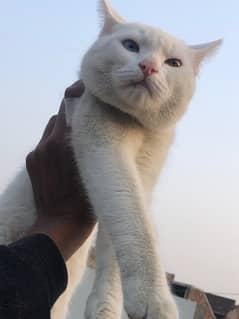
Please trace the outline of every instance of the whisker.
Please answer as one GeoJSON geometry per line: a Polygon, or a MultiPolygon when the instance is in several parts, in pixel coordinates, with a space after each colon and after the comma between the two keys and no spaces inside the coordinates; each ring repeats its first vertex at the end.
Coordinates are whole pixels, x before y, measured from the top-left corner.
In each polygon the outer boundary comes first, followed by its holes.
{"type": "Polygon", "coordinates": [[[150,84],[152,87],[153,88],[157,90],[161,89],[160,88],[158,84],[154,81],[153,80],[150,84]]]}
{"type": "Polygon", "coordinates": [[[130,81],[128,82],[132,81],[135,81],[135,77],[133,76],[120,76],[117,78],[121,81],[130,81]]]}
{"type": "Polygon", "coordinates": [[[133,71],[117,71],[113,73],[113,74],[117,76],[132,75],[133,76],[134,75],[135,77],[135,72],[133,71]]]}
{"type": "Polygon", "coordinates": [[[128,70],[130,69],[126,70],[118,69],[120,70],[116,70],[116,72],[121,73],[135,73],[135,70],[128,70]]]}
{"type": "Polygon", "coordinates": [[[127,76],[119,76],[116,78],[120,80],[131,81],[135,81],[135,79],[136,81],[135,76],[129,75],[127,76]]]}
{"type": "Polygon", "coordinates": [[[162,91],[161,87],[160,87],[159,83],[155,82],[152,82],[151,84],[152,90],[152,94],[156,96],[160,96],[159,95],[162,91]]]}
{"type": "Polygon", "coordinates": [[[161,82],[163,81],[154,81],[153,84],[154,88],[158,91],[158,90],[164,93],[168,91],[168,89],[166,85],[161,82]]]}

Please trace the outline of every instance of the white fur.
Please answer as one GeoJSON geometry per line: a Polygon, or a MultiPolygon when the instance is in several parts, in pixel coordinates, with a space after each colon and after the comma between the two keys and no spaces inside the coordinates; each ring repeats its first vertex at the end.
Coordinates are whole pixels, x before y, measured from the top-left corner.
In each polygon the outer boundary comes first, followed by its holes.
{"type": "MultiPolygon", "coordinates": [[[[93,207],[99,221],[99,229],[97,241],[97,269],[93,290],[88,300],[85,314],[87,319],[120,319],[123,296],[125,309],[131,319],[176,319],[178,315],[176,307],[168,287],[165,274],[159,254],[159,246],[150,211],[151,194],[174,138],[176,124],[185,112],[194,92],[196,76],[201,62],[220,45],[220,41],[198,46],[188,46],[182,41],[160,30],[142,24],[125,22],[106,1],[101,0],[100,4],[103,26],[99,37],[86,54],[82,62],[81,73],[86,89],[81,99],[66,99],[66,111],[67,123],[73,127],[71,139],[76,161],[93,207]],[[157,64],[158,72],[145,79],[139,65],[145,58],[157,64]],[[124,39],[132,39],[137,42],[140,48],[140,52],[130,52],[121,44],[124,39]],[[183,61],[182,67],[174,68],[164,62],[169,58],[177,58],[183,61]]],[[[36,215],[30,182],[24,168],[2,195],[0,199],[0,244],[8,243],[20,237],[35,219],[36,215]]],[[[83,273],[93,234],[67,264],[69,275],[68,289],[57,302],[52,311],[52,319],[61,319],[65,318],[71,296],[83,273]]]]}

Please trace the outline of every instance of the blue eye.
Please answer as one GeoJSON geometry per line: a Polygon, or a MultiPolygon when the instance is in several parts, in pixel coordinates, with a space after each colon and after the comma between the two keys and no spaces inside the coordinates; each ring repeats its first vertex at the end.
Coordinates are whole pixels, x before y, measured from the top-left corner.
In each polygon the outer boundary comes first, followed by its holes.
{"type": "Polygon", "coordinates": [[[122,41],[122,45],[129,51],[134,52],[139,52],[140,48],[139,50],[139,45],[133,40],[129,39],[125,39],[127,40],[122,41]]]}

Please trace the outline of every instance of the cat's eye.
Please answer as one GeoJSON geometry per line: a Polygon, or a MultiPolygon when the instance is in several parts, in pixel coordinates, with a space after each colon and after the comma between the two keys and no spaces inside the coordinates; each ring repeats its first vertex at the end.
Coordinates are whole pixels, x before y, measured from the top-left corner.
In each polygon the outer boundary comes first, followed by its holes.
{"type": "Polygon", "coordinates": [[[139,45],[133,40],[129,39],[125,39],[127,40],[122,41],[122,45],[128,50],[132,52],[139,52],[140,48],[139,50],[139,45]]]}
{"type": "Polygon", "coordinates": [[[183,63],[182,62],[180,59],[174,58],[170,58],[166,60],[165,63],[172,67],[181,67],[183,63]]]}

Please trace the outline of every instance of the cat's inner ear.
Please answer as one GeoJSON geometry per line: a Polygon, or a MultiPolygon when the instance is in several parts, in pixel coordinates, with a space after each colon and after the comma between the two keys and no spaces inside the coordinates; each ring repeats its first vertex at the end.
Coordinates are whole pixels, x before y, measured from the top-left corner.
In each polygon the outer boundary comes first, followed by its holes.
{"type": "Polygon", "coordinates": [[[199,72],[200,67],[202,63],[202,62],[211,57],[214,55],[222,44],[223,40],[221,39],[215,41],[207,43],[197,45],[189,46],[190,49],[192,54],[194,70],[195,70],[195,74],[198,74],[199,72]]]}
{"type": "Polygon", "coordinates": [[[124,20],[115,10],[108,1],[109,0],[99,0],[99,10],[98,8],[101,26],[101,29],[100,36],[111,32],[113,26],[117,24],[125,22],[124,21],[124,20]]]}

